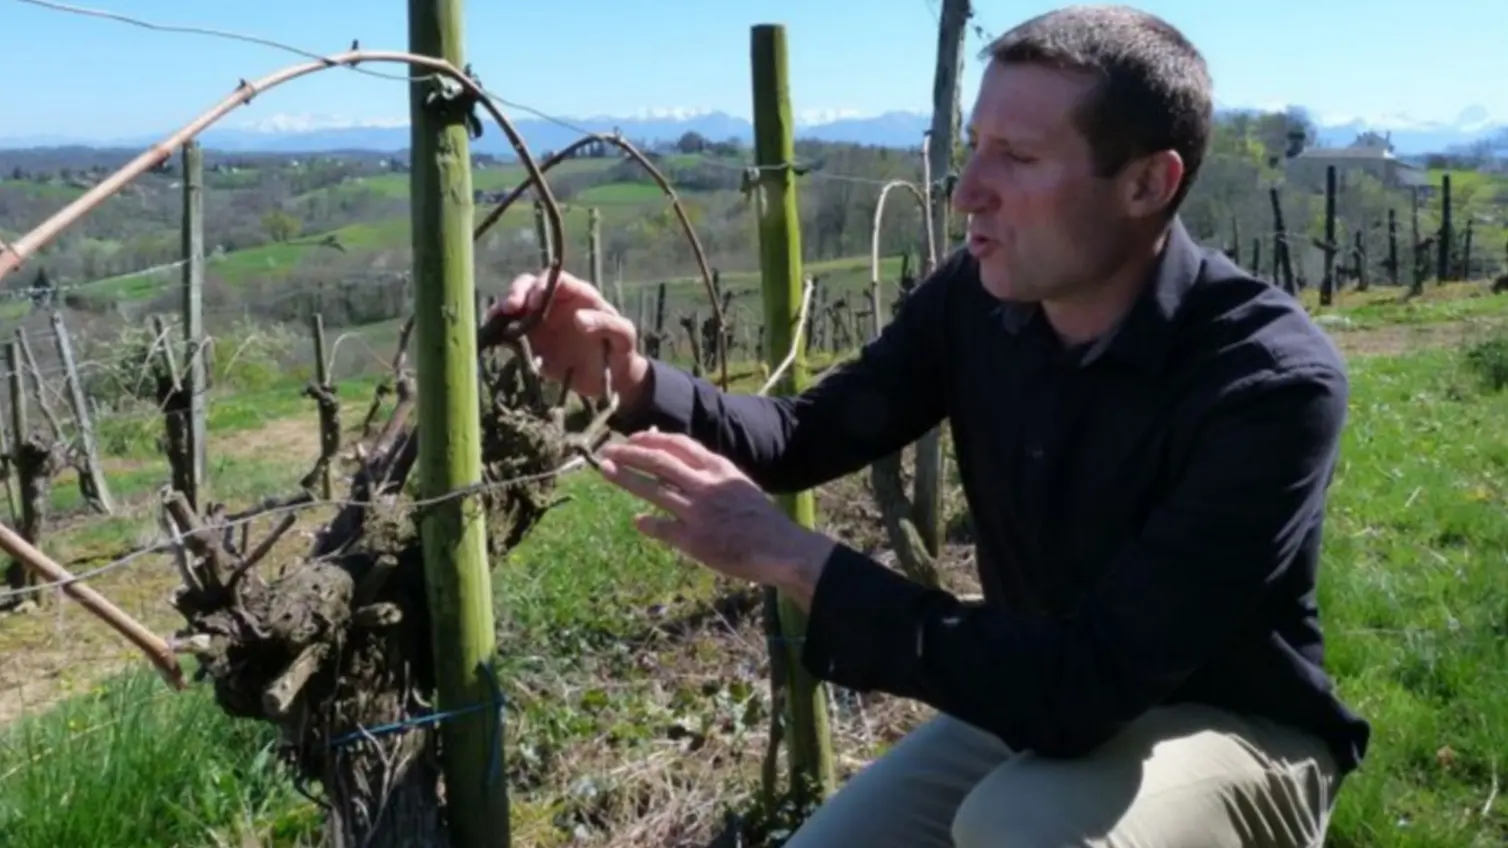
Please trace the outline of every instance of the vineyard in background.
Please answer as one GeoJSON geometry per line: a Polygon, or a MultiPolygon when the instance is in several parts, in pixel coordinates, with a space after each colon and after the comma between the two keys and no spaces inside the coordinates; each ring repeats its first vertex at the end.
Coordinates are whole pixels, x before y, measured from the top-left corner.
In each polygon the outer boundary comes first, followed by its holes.
{"type": "MultiPolygon", "coordinates": [[[[168,596],[192,579],[163,504],[163,487],[196,494],[201,513],[233,521],[220,545],[251,561],[293,562],[348,504],[327,481],[357,474],[381,445],[415,363],[407,348],[413,296],[407,161],[391,155],[227,155],[192,147],[130,183],[7,278],[0,302],[6,523],[151,633],[169,634],[185,623],[168,596]]],[[[1508,580],[1500,552],[1508,548],[1508,243],[1508,178],[1442,156],[1413,184],[1361,168],[1311,167],[1291,147],[1313,141],[1299,115],[1226,116],[1183,219],[1195,236],[1302,299],[1353,363],[1352,420],[1332,503],[1321,599],[1341,693],[1378,728],[1368,766],[1347,785],[1329,844],[1344,846],[1480,846],[1508,841],[1508,816],[1495,801],[1508,744],[1508,580]]],[[[521,544],[493,562],[514,844],[704,845],[742,830],[774,845],[787,821],[758,809],[780,741],[771,737],[770,646],[761,593],[720,580],[637,536],[629,519],[640,507],[586,472],[560,474],[548,509],[521,544]]],[[[205,689],[167,690],[121,635],[15,562],[0,603],[0,832],[10,846],[313,845],[325,813],[276,762],[273,727],[227,716],[205,689]]],[[[787,351],[766,349],[749,150],[739,142],[692,137],[639,146],[652,169],[612,144],[588,139],[549,173],[571,272],[590,277],[641,329],[643,350],[746,392],[765,390],[787,351]],[[675,190],[697,239],[687,240],[656,174],[675,190]],[[713,270],[702,279],[697,244],[713,270]]],[[[800,237],[807,288],[802,346],[815,377],[855,352],[926,269],[924,217],[900,191],[877,216],[881,195],[897,180],[946,193],[925,146],[904,150],[798,141],[800,237]]],[[[911,454],[901,465],[836,481],[815,491],[818,525],[889,565],[973,594],[970,526],[951,466],[943,465],[941,538],[909,542],[896,501],[918,484],[911,454]]],[[[0,241],[10,243],[121,166],[132,154],[0,150],[0,241]]],[[[837,775],[846,777],[931,713],[909,701],[824,687],[837,775]]],[[[475,244],[479,307],[517,275],[550,265],[549,203],[514,203],[475,244]]],[[[474,163],[478,221],[528,180],[522,166],[479,156],[474,163]]]]}

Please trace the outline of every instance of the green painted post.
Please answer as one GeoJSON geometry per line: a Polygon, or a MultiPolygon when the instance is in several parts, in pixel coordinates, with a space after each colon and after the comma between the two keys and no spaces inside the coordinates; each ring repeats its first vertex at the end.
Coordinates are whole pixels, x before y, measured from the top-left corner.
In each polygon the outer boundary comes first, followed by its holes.
{"type": "MultiPolygon", "coordinates": [[[[416,300],[415,317],[420,499],[437,498],[482,482],[478,358],[472,231],[474,220],[469,138],[459,115],[448,115],[424,103],[438,83],[423,82],[410,85],[412,242],[416,300]]],[[[424,506],[420,520],[432,631],[439,711],[464,709],[495,697],[488,670],[497,652],[483,512],[479,496],[472,494],[424,506]]],[[[502,848],[510,843],[508,795],[501,772],[502,742],[496,709],[474,710],[440,724],[439,730],[450,838],[454,848],[502,848]]],[[[410,52],[442,58],[463,68],[462,0],[408,0],[410,52]]]]}
{"type": "MultiPolygon", "coordinates": [[[[763,351],[772,371],[786,358],[797,330],[802,291],[800,230],[794,169],[794,127],[789,91],[785,27],[766,23],[753,27],[751,45],[755,158],[760,175],[755,189],[766,335],[763,351]]],[[[801,666],[799,645],[806,629],[806,617],[788,598],[779,599],[779,618],[785,645],[770,645],[771,651],[784,651],[785,688],[788,725],[786,732],[793,794],[805,805],[834,791],[836,781],[823,686],[801,666]]],[[[815,526],[815,503],[812,491],[779,497],[780,504],[794,520],[806,527],[815,526]]],[[[810,377],[804,351],[800,351],[774,392],[786,395],[802,391],[810,377]]]]}

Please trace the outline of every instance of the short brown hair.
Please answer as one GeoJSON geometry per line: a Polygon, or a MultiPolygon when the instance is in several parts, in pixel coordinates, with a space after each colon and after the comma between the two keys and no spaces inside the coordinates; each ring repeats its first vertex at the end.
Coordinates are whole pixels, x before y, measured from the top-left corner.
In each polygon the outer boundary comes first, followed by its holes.
{"type": "Polygon", "coordinates": [[[1093,74],[1098,84],[1076,112],[1076,124],[1090,145],[1100,177],[1111,177],[1134,158],[1169,148],[1179,153],[1186,172],[1169,205],[1169,217],[1178,210],[1194,182],[1206,154],[1213,118],[1211,83],[1204,57],[1175,26],[1156,16],[1124,5],[1076,5],[1052,11],[1031,19],[998,37],[983,51],[982,58],[1004,63],[1031,63],[1093,74]]]}

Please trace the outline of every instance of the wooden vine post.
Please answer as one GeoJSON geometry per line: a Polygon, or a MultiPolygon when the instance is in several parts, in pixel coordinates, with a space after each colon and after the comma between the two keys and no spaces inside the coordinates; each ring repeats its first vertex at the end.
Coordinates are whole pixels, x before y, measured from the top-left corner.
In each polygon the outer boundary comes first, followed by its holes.
{"type": "MultiPolygon", "coordinates": [[[[794,125],[789,92],[786,31],[783,25],[763,24],[752,27],[751,44],[755,162],[758,176],[753,187],[758,226],[765,333],[762,350],[772,372],[784,360],[798,331],[802,295],[800,231],[794,168],[794,125]]],[[[803,812],[835,789],[836,781],[824,687],[802,666],[800,644],[806,630],[806,616],[786,597],[777,600],[781,642],[770,646],[772,666],[784,672],[785,715],[790,722],[784,731],[788,749],[791,798],[803,812]]],[[[808,491],[778,498],[789,515],[802,526],[815,527],[815,500],[812,492],[808,491]]],[[[773,393],[790,394],[801,391],[809,379],[806,357],[800,349],[773,393]]],[[[767,607],[775,593],[766,593],[767,607]]]]}
{"type": "MultiPolygon", "coordinates": [[[[601,291],[607,292],[607,281],[605,277],[601,244],[601,232],[600,211],[594,206],[588,209],[588,259],[590,282],[601,291]]],[[[621,285],[612,292],[611,301],[620,312],[626,312],[626,306],[622,299],[621,285]]]]}
{"type": "MultiPolygon", "coordinates": [[[[78,369],[69,333],[60,312],[54,308],[50,317],[56,351],[65,371],[65,385],[76,426],[82,455],[79,470],[80,492],[93,507],[107,515],[114,515],[115,509],[100,459],[89,402],[78,369]]],[[[40,395],[40,376],[38,376],[38,391],[40,395]]],[[[38,373],[33,363],[33,373],[38,373]]]]}
{"type": "Polygon", "coordinates": [[[1422,295],[1425,275],[1424,257],[1420,231],[1419,216],[1419,192],[1417,186],[1411,190],[1411,244],[1412,274],[1409,295],[1413,297],[1422,295]]]}
{"type": "Polygon", "coordinates": [[[203,287],[205,254],[203,225],[203,152],[198,141],[189,141],[182,148],[183,171],[182,265],[182,305],[184,324],[185,356],[183,377],[187,394],[189,420],[186,427],[189,473],[193,489],[184,492],[191,506],[198,508],[206,502],[204,473],[206,464],[207,432],[205,392],[208,378],[203,349],[203,287]]]}
{"type": "Polygon", "coordinates": [[[320,456],[312,472],[301,484],[308,490],[318,485],[321,497],[325,500],[334,498],[334,465],[340,446],[340,406],[330,372],[330,364],[322,313],[314,312],[310,317],[315,363],[315,379],[305,388],[305,395],[315,400],[319,414],[320,432],[320,456]]]}
{"type": "Polygon", "coordinates": [[[1285,225],[1281,201],[1280,190],[1273,186],[1269,191],[1270,202],[1274,220],[1274,280],[1279,281],[1282,289],[1290,295],[1297,295],[1291,259],[1291,247],[1285,225]]]}
{"type": "Polygon", "coordinates": [[[1335,272],[1334,263],[1338,248],[1336,242],[1336,211],[1337,177],[1335,165],[1329,165],[1326,170],[1324,240],[1321,246],[1324,253],[1324,261],[1319,300],[1320,306],[1330,306],[1333,302],[1335,287],[1335,272]]]}
{"type": "Polygon", "coordinates": [[[1451,175],[1447,173],[1441,176],[1441,189],[1440,193],[1441,211],[1440,224],[1437,237],[1437,284],[1443,284],[1452,280],[1451,263],[1452,242],[1454,234],[1452,218],[1452,192],[1451,175]]]}
{"type": "Polygon", "coordinates": [[[1396,209],[1389,207],[1387,215],[1388,245],[1388,258],[1385,265],[1389,276],[1389,283],[1393,286],[1398,286],[1400,281],[1397,233],[1397,220],[1396,209]]]}
{"type": "MultiPolygon", "coordinates": [[[[963,65],[962,49],[971,9],[969,0],[944,0],[940,16],[928,163],[932,181],[949,185],[956,157],[962,117],[959,82],[963,65]]],[[[942,493],[943,460],[941,427],[934,427],[917,440],[915,448],[915,476],[912,501],[914,522],[929,553],[934,557],[940,556],[944,532],[942,493]]],[[[932,221],[935,263],[948,253],[951,242],[950,192],[937,192],[929,186],[933,198],[932,221]]]]}
{"type": "MultiPolygon", "coordinates": [[[[418,388],[418,474],[421,500],[448,496],[482,482],[478,348],[473,275],[473,198],[466,110],[445,99],[441,85],[433,83],[410,86],[412,251],[414,260],[416,369],[418,388]]],[[[419,522],[432,631],[438,710],[471,710],[440,723],[439,730],[449,833],[454,848],[502,847],[510,844],[508,795],[502,773],[501,704],[487,710],[473,708],[495,698],[491,671],[496,649],[484,516],[479,493],[429,503],[420,508],[419,522]]],[[[464,67],[462,0],[408,0],[410,53],[443,58],[456,67],[464,67]]]]}
{"type": "MultiPolygon", "coordinates": [[[[28,495],[32,488],[27,478],[29,472],[22,457],[30,438],[20,342],[10,342],[5,345],[8,390],[10,398],[10,449],[7,459],[18,482],[19,490],[19,513],[12,507],[12,522],[17,524],[23,537],[32,544],[37,543],[36,530],[39,524],[36,501],[28,495]]],[[[24,589],[36,584],[35,575],[26,569],[22,561],[14,560],[7,568],[6,585],[12,591],[24,589]]]]}

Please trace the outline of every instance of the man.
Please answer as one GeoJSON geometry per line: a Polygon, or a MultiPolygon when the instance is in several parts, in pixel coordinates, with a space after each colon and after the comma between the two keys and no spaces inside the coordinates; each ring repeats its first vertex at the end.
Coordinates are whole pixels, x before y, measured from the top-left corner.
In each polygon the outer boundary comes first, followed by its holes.
{"type": "MultiPolygon", "coordinates": [[[[549,374],[599,372],[605,339],[627,439],[603,450],[605,476],[665,513],[638,519],[641,530],[724,574],[779,587],[810,613],[802,661],[817,676],[840,685],[922,700],[941,713],[840,789],[793,838],[789,846],[1319,846],[1341,778],[1361,762],[1370,729],[1335,697],[1325,671],[1315,592],[1323,513],[1348,401],[1348,382],[1340,355],[1294,300],[1192,242],[1176,214],[1204,158],[1213,112],[1205,61],[1173,26],[1127,7],[1069,7],[1030,20],[994,42],[968,129],[972,153],[955,189],[955,205],[969,216],[969,243],[919,286],[881,336],[845,367],[797,398],[737,397],[634,352],[634,328],[582,282],[567,278],[532,341],[549,374]],[[841,543],[791,524],[762,493],[814,487],[903,447],[947,419],[975,531],[982,606],[912,583],[841,543]]],[[[521,277],[500,308],[510,315],[539,304],[540,280],[521,277]]]]}

